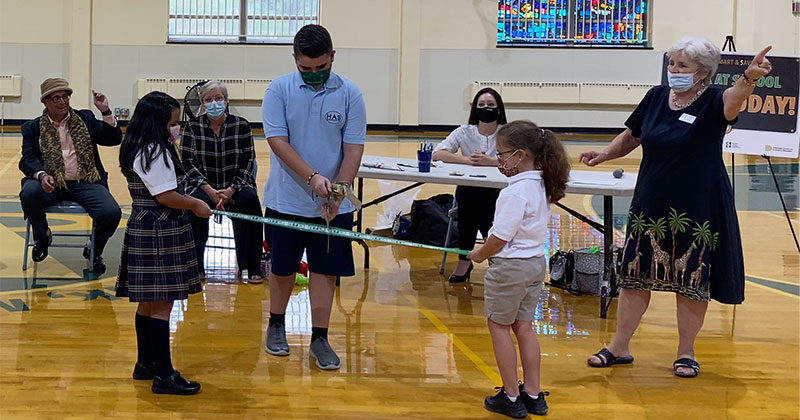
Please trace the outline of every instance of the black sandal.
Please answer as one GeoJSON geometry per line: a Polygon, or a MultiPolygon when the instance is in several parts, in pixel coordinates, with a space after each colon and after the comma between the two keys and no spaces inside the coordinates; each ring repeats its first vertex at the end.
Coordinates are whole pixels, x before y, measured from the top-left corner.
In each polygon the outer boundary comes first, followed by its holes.
{"type": "Polygon", "coordinates": [[[676,376],[686,378],[692,378],[696,377],[699,373],[700,369],[699,363],[695,360],[688,358],[681,358],[676,360],[673,364],[673,369],[676,376]],[[679,373],[678,368],[687,368],[692,370],[692,373],[688,374],[683,373],[679,373]]]}
{"type": "Polygon", "coordinates": [[[601,359],[601,363],[597,363],[593,364],[590,360],[587,360],[587,363],[590,367],[601,368],[609,367],[616,364],[632,364],[634,360],[633,356],[629,355],[630,356],[618,357],[614,356],[607,348],[602,348],[598,353],[592,354],[600,359],[601,359]]]}

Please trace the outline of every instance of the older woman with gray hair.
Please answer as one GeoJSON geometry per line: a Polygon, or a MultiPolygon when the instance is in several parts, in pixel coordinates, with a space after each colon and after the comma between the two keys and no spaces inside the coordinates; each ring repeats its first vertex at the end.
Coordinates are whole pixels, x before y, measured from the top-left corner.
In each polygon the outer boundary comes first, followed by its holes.
{"type": "Polygon", "coordinates": [[[757,80],[771,72],[771,64],[765,57],[771,46],[762,50],[735,80],[733,85],[724,89],[711,86],[711,79],[717,69],[721,54],[719,49],[706,39],[684,38],[669,50],[668,86],[658,86],[651,89],[626,121],[627,129],[615,138],[603,151],[582,153],[579,160],[590,167],[623,156],[642,145],[642,157],[637,183],[631,205],[620,274],[621,288],[617,311],[616,333],[609,344],[587,360],[591,367],[606,367],[634,362],[628,345],[649,303],[651,291],[667,291],[676,293],[677,317],[679,340],[673,371],[679,377],[696,377],[700,369],[694,350],[695,339],[702,326],[709,300],[713,299],[725,304],[738,304],[744,300],[744,270],[741,240],[731,186],[722,158],[722,141],[728,127],[735,124],[742,105],[752,92],[757,80]]]}
{"type": "MultiPolygon", "coordinates": [[[[224,84],[214,79],[201,86],[200,95],[202,104],[201,115],[190,120],[186,126],[181,142],[181,156],[186,175],[186,193],[206,202],[210,207],[257,216],[261,215],[261,208],[253,175],[255,160],[254,144],[249,123],[246,119],[228,113],[228,91],[224,84]]],[[[246,269],[250,283],[263,283],[264,279],[260,266],[263,239],[261,226],[257,223],[234,219],[232,223],[239,272],[246,269]]],[[[209,229],[208,219],[190,216],[195,237],[195,244],[200,267],[204,270],[204,255],[209,229]]]]}

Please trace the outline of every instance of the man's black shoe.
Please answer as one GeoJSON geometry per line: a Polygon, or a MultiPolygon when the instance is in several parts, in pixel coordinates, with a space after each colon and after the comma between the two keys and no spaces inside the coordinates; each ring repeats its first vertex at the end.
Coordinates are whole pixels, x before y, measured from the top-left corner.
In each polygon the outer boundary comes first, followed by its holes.
{"type": "Polygon", "coordinates": [[[38,241],[36,241],[32,250],[32,260],[35,262],[40,262],[47,258],[49,254],[48,249],[52,242],[52,231],[48,228],[47,232],[46,237],[38,241]]]}
{"type": "Polygon", "coordinates": [[[101,256],[96,256],[91,271],[97,274],[101,274],[106,272],[106,266],[104,260],[101,256]]]}

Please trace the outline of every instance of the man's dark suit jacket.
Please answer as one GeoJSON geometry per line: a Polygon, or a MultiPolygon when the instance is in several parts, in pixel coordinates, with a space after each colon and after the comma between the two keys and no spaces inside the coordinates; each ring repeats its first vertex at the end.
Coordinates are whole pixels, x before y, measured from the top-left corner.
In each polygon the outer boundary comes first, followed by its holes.
{"type": "MultiPolygon", "coordinates": [[[[103,166],[98,151],[97,145],[114,146],[121,144],[122,134],[119,124],[115,128],[96,118],[91,110],[76,110],[77,115],[83,120],[91,137],[96,166],[103,185],[107,186],[108,175],[103,166]]],[[[38,172],[44,170],[42,155],[39,145],[40,127],[41,116],[22,124],[21,130],[23,138],[22,151],[22,157],[19,163],[19,168],[25,175],[22,182],[29,178],[34,179],[34,175],[38,172]]]]}

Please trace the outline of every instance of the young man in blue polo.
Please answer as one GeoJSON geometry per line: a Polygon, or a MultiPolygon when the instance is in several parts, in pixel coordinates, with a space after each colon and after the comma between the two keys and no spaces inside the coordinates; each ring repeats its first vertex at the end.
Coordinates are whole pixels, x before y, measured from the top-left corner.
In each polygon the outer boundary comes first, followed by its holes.
{"type": "MultiPolygon", "coordinates": [[[[331,226],[352,230],[354,208],[351,202],[329,199],[334,183],[344,183],[351,187],[361,162],[366,130],[366,112],[361,92],[354,84],[331,71],[335,53],[329,32],[321,25],[307,25],[299,30],[294,39],[294,58],[298,71],[275,78],[266,91],[262,105],[263,126],[271,150],[269,175],[264,192],[265,216],[282,219],[318,224],[329,222],[331,226]]],[[[312,314],[312,335],[309,353],[320,369],[338,369],[341,361],[329,344],[327,333],[337,277],[355,275],[351,242],[346,239],[296,231],[265,225],[265,233],[272,257],[270,280],[270,317],[266,335],[266,352],[283,357],[290,353],[285,333],[285,311],[294,286],[295,276],[304,251],[307,255],[310,275],[309,286],[312,314]]]]}

